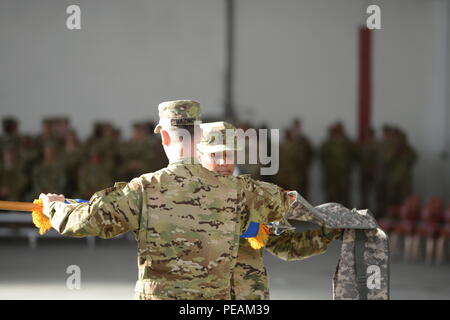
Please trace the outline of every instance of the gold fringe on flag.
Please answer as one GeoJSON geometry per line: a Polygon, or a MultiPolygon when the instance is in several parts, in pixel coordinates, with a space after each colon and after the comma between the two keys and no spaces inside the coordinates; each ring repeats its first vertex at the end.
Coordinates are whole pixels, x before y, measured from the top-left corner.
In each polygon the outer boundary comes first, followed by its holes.
{"type": "Polygon", "coordinates": [[[268,240],[269,234],[270,234],[270,230],[268,226],[264,224],[260,223],[259,226],[258,232],[256,236],[257,237],[247,238],[247,239],[253,249],[259,249],[265,246],[265,245],[268,240]]]}
{"type": "Polygon", "coordinates": [[[51,225],[50,221],[43,213],[43,205],[42,200],[38,199],[34,199],[33,203],[40,208],[38,208],[32,211],[32,220],[34,224],[38,229],[39,227],[39,234],[42,235],[46,233],[51,227],[51,225]]]}

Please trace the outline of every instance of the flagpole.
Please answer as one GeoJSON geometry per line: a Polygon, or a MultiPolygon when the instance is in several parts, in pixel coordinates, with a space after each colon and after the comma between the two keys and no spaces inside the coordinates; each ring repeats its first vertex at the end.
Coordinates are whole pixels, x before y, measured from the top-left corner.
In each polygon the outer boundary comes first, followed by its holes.
{"type": "Polygon", "coordinates": [[[42,209],[42,206],[35,204],[31,202],[25,202],[5,201],[0,201],[0,210],[18,211],[22,211],[29,212],[42,209]]]}

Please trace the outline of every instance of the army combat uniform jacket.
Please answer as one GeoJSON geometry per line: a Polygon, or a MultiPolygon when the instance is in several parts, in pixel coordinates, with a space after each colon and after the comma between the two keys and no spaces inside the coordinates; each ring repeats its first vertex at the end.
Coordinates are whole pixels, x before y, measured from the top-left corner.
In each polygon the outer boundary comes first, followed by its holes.
{"type": "Polygon", "coordinates": [[[277,187],[270,184],[260,187],[249,181],[244,181],[236,177],[224,177],[208,170],[189,159],[171,163],[168,167],[153,173],[145,174],[126,183],[119,183],[114,186],[94,194],[88,203],[74,204],[66,204],[59,202],[52,202],[46,215],[50,218],[52,225],[61,234],[75,237],[90,236],[110,238],[129,231],[134,232],[138,245],[138,278],[135,291],[137,299],[231,299],[231,278],[236,262],[240,236],[247,228],[252,219],[267,223],[280,220],[289,208],[288,196],[277,187]]]}

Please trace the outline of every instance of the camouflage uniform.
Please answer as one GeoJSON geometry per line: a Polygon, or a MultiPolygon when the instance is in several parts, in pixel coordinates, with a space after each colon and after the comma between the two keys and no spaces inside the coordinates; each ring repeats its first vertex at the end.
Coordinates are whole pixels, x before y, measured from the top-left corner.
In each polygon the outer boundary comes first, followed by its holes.
{"type": "Polygon", "coordinates": [[[280,167],[276,179],[277,183],[284,188],[290,190],[296,190],[302,192],[306,197],[308,190],[308,169],[311,163],[313,155],[312,147],[308,139],[302,135],[293,137],[291,131],[286,131],[285,139],[280,146],[280,167]]]}
{"type": "MultiPolygon", "coordinates": [[[[66,148],[63,152],[61,156],[61,162],[65,170],[66,182],[66,187],[65,194],[71,197],[75,197],[79,198],[82,197],[79,192],[78,185],[79,180],[78,177],[78,173],[83,160],[83,149],[80,145],[72,149],[66,148]]],[[[95,177],[95,171],[94,174],[95,177]]]]}
{"type": "Polygon", "coordinates": [[[20,136],[18,130],[18,123],[16,119],[11,117],[7,117],[2,119],[3,134],[0,138],[0,157],[4,149],[12,148],[18,150],[20,143],[20,136]]]}
{"type": "Polygon", "coordinates": [[[387,125],[383,127],[383,140],[379,143],[378,150],[379,167],[377,177],[377,200],[378,204],[377,213],[378,216],[384,216],[389,206],[398,205],[412,192],[412,179],[413,167],[417,159],[417,155],[407,141],[405,134],[396,128],[387,125]]]}
{"type": "Polygon", "coordinates": [[[342,126],[339,124],[332,127],[330,136],[323,144],[321,147],[321,159],[324,170],[324,184],[327,198],[326,200],[340,203],[349,206],[350,200],[351,178],[351,174],[354,162],[357,157],[356,149],[353,143],[343,132],[342,126]]]}
{"type": "Polygon", "coordinates": [[[386,184],[387,202],[388,205],[399,205],[407,197],[412,194],[412,179],[413,167],[417,159],[417,154],[408,143],[407,140],[406,135],[397,128],[395,131],[395,152],[393,161],[392,161],[387,174],[386,184]]]}
{"type": "Polygon", "coordinates": [[[61,160],[57,147],[53,141],[47,141],[44,147],[44,160],[33,168],[32,178],[33,190],[34,195],[37,195],[42,192],[63,193],[66,187],[66,178],[64,164],[61,160]]]}
{"type": "MultiPolygon", "coordinates": [[[[113,187],[95,193],[88,203],[74,204],[65,204],[61,202],[52,202],[45,213],[50,219],[53,227],[62,234],[75,237],[88,236],[98,236],[104,238],[110,238],[132,230],[138,243],[138,263],[139,275],[135,290],[137,299],[230,299],[232,272],[236,262],[240,236],[248,227],[251,221],[266,223],[281,220],[289,205],[287,196],[278,190],[260,189],[251,181],[230,177],[221,176],[204,168],[193,160],[188,158],[172,162],[169,166],[153,173],[145,174],[126,183],[118,183],[113,187]]],[[[188,125],[199,119],[199,103],[183,100],[163,103],[159,107],[161,121],[155,129],[155,133],[165,126],[188,125]]]]}
{"type": "Polygon", "coordinates": [[[101,123],[96,123],[95,127],[96,135],[88,140],[85,146],[86,151],[90,152],[94,150],[99,153],[103,160],[104,166],[113,174],[115,178],[122,179],[122,172],[121,172],[115,168],[119,167],[120,155],[120,144],[117,137],[115,129],[110,123],[103,123],[99,122],[101,123]]]}
{"type": "Polygon", "coordinates": [[[16,150],[11,148],[12,149],[3,149],[3,166],[0,167],[0,200],[16,201],[19,199],[23,198],[23,193],[27,185],[27,177],[23,171],[23,167],[20,162],[18,158],[16,150]]]}
{"type": "Polygon", "coordinates": [[[24,187],[23,194],[19,199],[23,199],[25,201],[33,201],[36,197],[36,195],[32,193],[32,181],[29,177],[31,178],[34,166],[38,164],[40,158],[41,152],[39,149],[39,147],[31,136],[23,136],[21,140],[21,144],[19,153],[20,157],[21,166],[24,174],[28,177],[27,180],[26,186],[24,187]]]}
{"type": "MultiPolygon", "coordinates": [[[[241,238],[239,242],[239,246],[236,265],[233,272],[232,289],[232,299],[246,300],[269,299],[269,281],[267,272],[264,265],[262,249],[255,249],[251,247],[246,239],[241,238]]],[[[324,228],[316,230],[303,232],[299,233],[291,231],[278,235],[270,235],[269,239],[265,247],[272,254],[284,260],[290,261],[295,260],[301,260],[325,252],[328,245],[332,240],[340,236],[340,230],[324,228]]],[[[202,142],[198,146],[199,152],[212,153],[234,150],[238,151],[237,140],[229,141],[226,130],[236,130],[234,126],[226,122],[215,122],[202,124],[203,134],[202,142]]],[[[264,190],[271,195],[266,198],[275,198],[280,194],[285,193],[282,189],[272,184],[252,179],[250,175],[243,175],[239,178],[253,186],[254,190],[264,190]]]]}
{"type": "Polygon", "coordinates": [[[358,157],[360,169],[360,180],[361,202],[361,207],[365,208],[369,207],[371,195],[375,187],[375,182],[377,171],[378,161],[378,143],[375,139],[373,129],[368,128],[366,136],[364,140],[358,146],[358,157]]]}
{"type": "Polygon", "coordinates": [[[151,168],[153,162],[153,150],[154,146],[149,139],[143,132],[144,129],[143,124],[137,123],[134,126],[135,136],[130,140],[123,144],[120,151],[124,164],[124,173],[122,174],[125,180],[131,180],[131,179],[147,172],[157,171],[151,168]]]}
{"type": "Polygon", "coordinates": [[[396,148],[393,136],[393,128],[387,125],[383,126],[383,136],[381,140],[377,145],[377,173],[375,181],[376,185],[376,193],[377,207],[376,209],[377,217],[382,217],[386,215],[388,207],[388,202],[387,185],[388,177],[392,164],[395,160],[395,152],[396,148]]]}
{"type": "MultiPolygon", "coordinates": [[[[78,192],[82,198],[89,198],[98,190],[100,190],[112,185],[114,181],[110,170],[101,162],[93,162],[90,157],[87,163],[83,164],[79,169],[78,174],[78,192]]],[[[95,157],[98,152],[92,149],[90,152],[91,157],[95,157]]]]}

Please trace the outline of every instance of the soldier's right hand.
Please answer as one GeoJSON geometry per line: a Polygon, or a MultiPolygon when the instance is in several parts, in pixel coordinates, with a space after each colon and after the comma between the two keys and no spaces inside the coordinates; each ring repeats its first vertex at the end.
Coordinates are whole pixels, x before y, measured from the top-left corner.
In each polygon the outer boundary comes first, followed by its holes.
{"type": "Polygon", "coordinates": [[[40,201],[41,199],[43,203],[43,209],[45,213],[48,212],[49,206],[51,202],[55,201],[64,202],[65,200],[65,199],[64,195],[60,194],[60,195],[48,193],[48,194],[41,193],[39,197],[40,201]]]}

